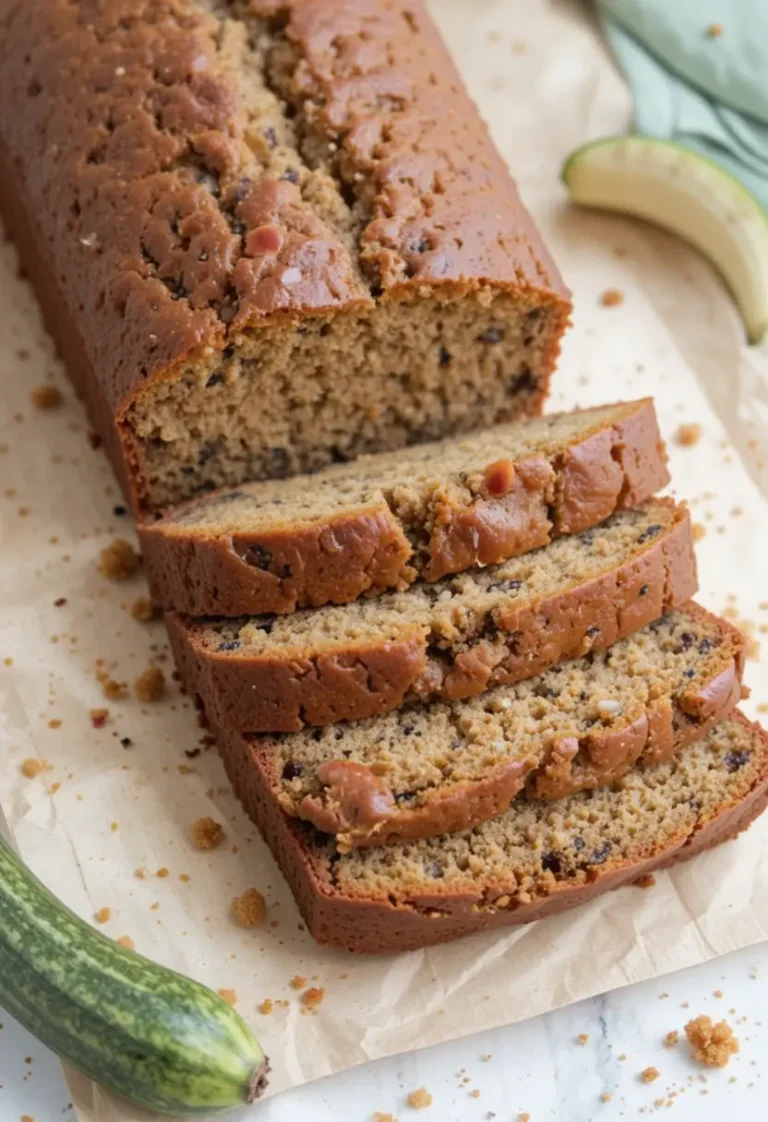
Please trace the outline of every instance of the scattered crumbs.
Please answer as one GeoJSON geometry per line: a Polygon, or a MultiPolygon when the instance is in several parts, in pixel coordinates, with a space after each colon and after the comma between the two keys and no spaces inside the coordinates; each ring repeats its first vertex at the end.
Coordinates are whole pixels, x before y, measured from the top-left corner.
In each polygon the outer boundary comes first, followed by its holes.
{"type": "Polygon", "coordinates": [[[694,543],[701,541],[706,535],[706,527],[701,523],[695,521],[692,525],[692,538],[694,543]]]}
{"type": "Polygon", "coordinates": [[[37,758],[26,758],[21,765],[21,771],[24,776],[31,779],[35,778],[41,774],[52,770],[51,765],[45,761],[37,758]]]}
{"type": "Polygon", "coordinates": [[[691,1046],[692,1057],[699,1062],[709,1066],[723,1067],[727,1065],[731,1056],[739,1051],[739,1043],[728,1023],[723,1020],[714,1023],[708,1015],[701,1015],[688,1022],[685,1026],[686,1036],[691,1046]]]}
{"type": "Polygon", "coordinates": [[[722,998],[723,996],[723,991],[719,989],[712,992],[715,998],[722,998]]]}
{"type": "Polygon", "coordinates": [[[637,888],[646,889],[653,887],[656,883],[655,878],[651,873],[641,875],[634,883],[637,888]]]}
{"type": "Polygon", "coordinates": [[[682,446],[695,446],[699,441],[702,435],[702,426],[696,423],[685,423],[679,425],[674,434],[674,438],[677,443],[682,446]]]}
{"type": "Polygon", "coordinates": [[[98,667],[96,674],[96,678],[102,688],[103,695],[109,700],[117,700],[124,699],[127,695],[128,691],[126,683],[116,681],[107,672],[98,667]]]}
{"type": "Polygon", "coordinates": [[[397,1122],[396,1118],[391,1113],[384,1113],[376,1111],[372,1116],[372,1122],[397,1122]]]}
{"type": "Polygon", "coordinates": [[[679,1038],[679,1034],[677,1030],[671,1030],[664,1036],[664,1045],[669,1048],[674,1047],[677,1045],[679,1038]]]}
{"type": "Polygon", "coordinates": [[[209,850],[215,848],[224,841],[226,836],[222,826],[210,817],[201,817],[192,822],[191,829],[192,839],[197,848],[201,850],[209,850]]]}
{"type": "Polygon", "coordinates": [[[600,297],[600,303],[605,307],[612,307],[621,305],[624,301],[624,296],[623,292],[614,288],[604,290],[600,297]]]}
{"type": "Polygon", "coordinates": [[[622,1053],[617,1057],[619,1061],[626,1061],[628,1057],[626,1053],[622,1053]]]}
{"type": "Polygon", "coordinates": [[[131,738],[126,736],[120,738],[120,742],[121,746],[125,749],[131,748],[133,746],[133,742],[131,738]]]}
{"type": "Polygon", "coordinates": [[[20,1115],[20,1122],[35,1122],[34,1117],[27,1114],[20,1115]]]}
{"type": "Polygon", "coordinates": [[[314,1012],[324,999],[325,991],[323,987],[310,987],[302,994],[300,1000],[305,1009],[314,1012]]]}
{"type": "Polygon", "coordinates": [[[409,1107],[416,1109],[423,1109],[429,1107],[433,1101],[432,1096],[424,1087],[408,1093],[406,1101],[409,1107]]]}
{"type": "Polygon", "coordinates": [[[245,928],[253,928],[258,926],[263,922],[266,912],[266,902],[261,892],[254,888],[249,888],[241,895],[233,899],[231,905],[231,912],[235,919],[245,928]]]}
{"type": "Polygon", "coordinates": [[[519,1112],[518,1117],[518,1122],[530,1122],[530,1114],[527,1112],[519,1112]]]}
{"type": "Polygon", "coordinates": [[[53,601],[55,607],[61,607],[67,604],[67,599],[64,597],[59,597],[53,601]]]}
{"type": "Polygon", "coordinates": [[[115,821],[111,821],[110,828],[112,832],[117,832],[119,828],[119,823],[115,821]]]}
{"type": "Polygon", "coordinates": [[[62,402],[62,396],[58,388],[50,384],[45,384],[39,386],[32,390],[31,395],[32,404],[38,409],[43,410],[49,410],[54,409],[60,406],[62,402]]]}
{"type": "Polygon", "coordinates": [[[186,883],[190,882],[191,878],[189,874],[185,873],[180,873],[178,878],[180,882],[186,883]]]}
{"type": "Polygon", "coordinates": [[[470,1097],[472,1097],[476,1099],[479,1098],[481,1093],[479,1089],[476,1088],[469,1092],[470,1097]]]}
{"type": "Polygon", "coordinates": [[[737,518],[742,516],[744,512],[741,506],[735,505],[737,506],[732,507],[729,512],[732,517],[737,518]]]}
{"type": "Polygon", "coordinates": [[[134,878],[142,880],[146,878],[146,870],[140,867],[135,869],[134,874],[134,878]]]}
{"type": "Polygon", "coordinates": [[[103,924],[109,921],[111,916],[111,909],[108,907],[102,907],[94,914],[94,918],[97,923],[103,924]]]}
{"type": "Polygon", "coordinates": [[[130,604],[129,613],[133,619],[139,622],[148,622],[158,617],[159,611],[148,597],[139,597],[130,604]]]}
{"type": "Polygon", "coordinates": [[[104,576],[111,580],[118,581],[126,580],[134,576],[140,564],[140,557],[129,542],[123,539],[115,538],[110,544],[101,550],[98,571],[104,576]]]}
{"type": "Polygon", "coordinates": [[[660,1073],[657,1068],[650,1066],[642,1071],[639,1076],[640,1080],[644,1083],[650,1083],[659,1078],[660,1073]]]}
{"type": "Polygon", "coordinates": [[[159,667],[150,666],[137,677],[134,683],[134,689],[137,699],[142,702],[148,703],[158,701],[165,695],[166,684],[163,672],[159,667]]]}
{"type": "Polygon", "coordinates": [[[258,1012],[263,1015],[268,1015],[272,1013],[274,1006],[272,999],[266,998],[257,1007],[258,1012]]]}
{"type": "Polygon", "coordinates": [[[155,902],[150,906],[150,910],[155,911],[159,910],[160,906],[160,902],[155,902]]]}
{"type": "Polygon", "coordinates": [[[61,719],[53,718],[48,721],[48,727],[52,729],[57,729],[61,727],[62,723],[61,719]]]}
{"type": "Polygon", "coordinates": [[[589,1039],[589,1034],[583,1033],[577,1036],[577,1041],[580,1045],[584,1046],[588,1043],[589,1039]]]}
{"type": "Polygon", "coordinates": [[[163,879],[167,878],[170,875],[167,867],[160,867],[154,874],[156,878],[163,879]]]}
{"type": "Polygon", "coordinates": [[[218,994],[229,1006],[234,1006],[237,1001],[237,995],[235,990],[227,988],[217,989],[218,994]]]}
{"type": "Polygon", "coordinates": [[[488,1053],[481,1056],[481,1060],[484,1062],[489,1062],[492,1058],[492,1053],[488,1053]]]}
{"type": "Polygon", "coordinates": [[[103,706],[99,708],[91,709],[89,713],[91,723],[94,728],[100,728],[104,727],[109,716],[109,710],[103,706]]]}
{"type": "Polygon", "coordinates": [[[611,1093],[606,1091],[600,1095],[600,1100],[606,1103],[611,1101],[612,1097],[611,1093]]]}
{"type": "Polygon", "coordinates": [[[13,658],[9,656],[6,656],[3,661],[5,666],[9,666],[13,665],[13,658]]]}
{"type": "Polygon", "coordinates": [[[135,950],[135,945],[134,941],[129,935],[124,935],[116,939],[117,943],[127,949],[131,950],[135,950]]]}
{"type": "Polygon", "coordinates": [[[707,26],[705,30],[705,36],[710,39],[715,39],[720,37],[724,34],[724,29],[722,25],[718,23],[714,23],[707,26]]]}

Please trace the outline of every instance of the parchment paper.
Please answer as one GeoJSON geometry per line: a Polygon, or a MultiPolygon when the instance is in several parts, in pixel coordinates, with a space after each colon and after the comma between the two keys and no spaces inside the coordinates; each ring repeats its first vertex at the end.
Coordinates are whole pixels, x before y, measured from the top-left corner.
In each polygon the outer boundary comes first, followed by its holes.
{"type": "MultiPolygon", "coordinates": [[[[373,1058],[527,1017],[600,991],[697,963],[768,937],[768,817],[737,842],[658,877],[653,890],[624,889],[575,912],[507,933],[496,932],[427,951],[369,960],[320,949],[302,929],[294,904],[265,847],[231,795],[214,750],[188,759],[202,738],[192,710],[173,682],[167,699],[154,705],[105,701],[94,675],[95,660],[106,659],[116,679],[130,681],[153,660],[172,673],[161,624],[135,623],[124,607],[145,591],[141,577],[115,585],[97,574],[98,551],[116,535],[133,537],[129,520],[112,514],[120,500],[104,455],[88,446],[86,420],[44,335],[30,290],[15,275],[14,253],[5,245],[0,264],[0,410],[2,414],[0,596],[0,802],[21,854],[60,896],[86,918],[108,906],[107,935],[130,935],[140,951],[218,988],[235,989],[238,1008],[258,1033],[273,1063],[271,1093],[373,1058]],[[251,885],[266,893],[270,925],[246,932],[228,918],[230,900],[251,885]],[[227,846],[205,854],[191,846],[188,826],[199,815],[214,816],[227,830],[227,846]],[[327,991],[316,1015],[303,1014],[290,979],[298,973],[327,991]],[[30,389],[50,378],[64,391],[64,408],[45,413],[31,407],[30,389]],[[23,759],[45,759],[53,769],[33,780],[21,775],[23,759]],[[105,728],[93,728],[88,712],[106,704],[111,712],[105,728]],[[265,997],[286,1002],[267,1016],[256,1011],[265,997]]],[[[699,546],[702,603],[752,622],[764,656],[748,663],[752,717],[768,700],[768,469],[768,358],[744,347],[740,322],[719,280],[703,260],[672,237],[621,218],[580,212],[567,206],[556,175],[563,155],[589,138],[625,130],[628,114],[627,94],[591,22],[577,5],[536,0],[437,0],[432,8],[576,296],[575,324],[566,342],[550,409],[654,394],[668,439],[680,423],[699,423],[703,436],[694,448],[670,444],[676,495],[689,499],[706,535],[699,546]],[[609,287],[625,294],[621,306],[602,307],[599,295],[609,287]]],[[[72,1085],[82,1120],[129,1122],[142,1116],[77,1078],[72,1085]]]]}

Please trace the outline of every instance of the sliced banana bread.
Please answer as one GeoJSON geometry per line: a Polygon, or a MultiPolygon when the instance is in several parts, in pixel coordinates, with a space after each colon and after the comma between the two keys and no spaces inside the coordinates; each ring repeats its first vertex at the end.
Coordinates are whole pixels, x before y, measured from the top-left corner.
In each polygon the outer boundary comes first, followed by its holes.
{"type": "Polygon", "coordinates": [[[639,760],[646,762],[667,758],[703,735],[734,708],[741,696],[743,638],[732,626],[693,605],[673,612],[606,650],[551,668],[537,677],[469,700],[403,709],[356,723],[252,739],[255,764],[267,777],[274,797],[287,813],[303,818],[321,830],[336,835],[339,849],[419,838],[467,828],[503,812],[524,787],[531,796],[557,798],[612,782],[639,760]]]}
{"type": "Polygon", "coordinates": [[[204,695],[217,723],[250,732],[290,731],[383,713],[417,699],[458,699],[473,696],[491,687],[530,678],[559,661],[602,649],[691,598],[696,592],[696,568],[687,509],[662,498],[637,509],[617,513],[596,528],[560,538],[539,550],[481,571],[475,570],[428,584],[419,581],[405,591],[290,615],[195,621],[170,612],[165,617],[178,665],[190,691],[204,695]]]}
{"type": "Polygon", "coordinates": [[[528,922],[572,907],[657,869],[685,859],[736,835],[763,811],[768,801],[768,735],[737,712],[685,751],[665,761],[632,770],[613,787],[583,792],[555,802],[517,799],[503,815],[463,833],[342,854],[332,840],[281,813],[263,773],[253,763],[250,743],[239,734],[219,732],[219,743],[230,780],[248,812],[261,829],[293,891],[308,928],[318,941],[361,953],[388,953],[420,948],[498,926],[528,922]]]}
{"type": "Polygon", "coordinates": [[[278,613],[354,600],[363,594],[404,587],[419,577],[429,581],[479,565],[496,564],[547,543],[555,535],[577,532],[648,499],[668,481],[666,457],[651,399],[513,423],[467,437],[361,459],[350,465],[338,465],[312,477],[252,484],[187,504],[141,529],[141,543],[154,598],[161,606],[194,616],[278,613]]]}
{"type": "Polygon", "coordinates": [[[66,363],[137,512],[160,510],[207,488],[313,470],[367,451],[394,448],[540,412],[571,308],[568,293],[421,0],[396,5],[384,0],[81,0],[38,0],[0,5],[0,206],[66,363]]]}

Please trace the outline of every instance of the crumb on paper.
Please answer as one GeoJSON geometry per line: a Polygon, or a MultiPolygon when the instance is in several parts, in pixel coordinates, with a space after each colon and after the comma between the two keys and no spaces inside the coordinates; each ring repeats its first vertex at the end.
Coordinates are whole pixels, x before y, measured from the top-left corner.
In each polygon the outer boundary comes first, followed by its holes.
{"type": "Polygon", "coordinates": [[[21,771],[24,776],[31,779],[38,777],[41,774],[52,770],[52,766],[45,761],[37,758],[26,758],[21,765],[21,771]]]}
{"type": "Polygon", "coordinates": [[[530,1112],[523,1111],[518,1113],[518,1122],[530,1122],[530,1112]]]}
{"type": "Polygon", "coordinates": [[[674,1047],[677,1045],[679,1038],[679,1034],[677,1030],[671,1030],[664,1036],[664,1045],[669,1048],[674,1047]]]}
{"type": "Polygon", "coordinates": [[[297,990],[301,990],[306,986],[307,980],[304,976],[299,975],[295,975],[289,982],[290,987],[297,990]]]}
{"type": "Polygon", "coordinates": [[[272,1013],[274,1006],[272,999],[266,998],[257,1007],[258,1012],[263,1015],[268,1015],[272,1013]]]}
{"type": "Polygon", "coordinates": [[[103,924],[108,922],[111,917],[111,909],[108,907],[103,907],[94,913],[94,918],[97,923],[103,924]]]}
{"type": "Polygon", "coordinates": [[[589,1039],[589,1034],[581,1033],[576,1038],[578,1044],[584,1046],[588,1043],[589,1039]]]}
{"type": "Polygon", "coordinates": [[[601,1102],[607,1103],[611,1101],[612,1097],[611,1093],[606,1091],[606,1092],[601,1093],[600,1098],[601,1102]]]}
{"type": "Polygon", "coordinates": [[[624,293],[616,288],[606,289],[601,295],[600,302],[604,307],[614,307],[623,304],[624,300],[624,293]]]}
{"type": "Polygon", "coordinates": [[[32,404],[38,409],[43,410],[50,410],[59,407],[62,403],[62,394],[56,386],[49,384],[42,384],[32,390],[31,395],[32,404]]]}
{"type": "Polygon", "coordinates": [[[125,698],[128,693],[127,683],[119,682],[114,679],[101,667],[97,665],[96,674],[96,679],[101,686],[103,695],[109,700],[119,700],[125,698]]]}
{"type": "Polygon", "coordinates": [[[141,867],[135,869],[134,874],[134,878],[142,880],[146,878],[146,870],[141,867]]]}
{"type": "Polygon", "coordinates": [[[137,677],[134,683],[134,689],[136,696],[139,701],[147,703],[159,701],[165,695],[166,684],[163,672],[159,667],[150,666],[137,677]]]}
{"type": "Polygon", "coordinates": [[[718,23],[711,23],[705,30],[705,36],[710,39],[715,39],[721,37],[724,32],[724,26],[718,23]]]}
{"type": "Polygon", "coordinates": [[[700,541],[705,537],[707,532],[706,527],[703,523],[695,522],[692,525],[692,539],[695,544],[700,541]]]}
{"type": "Polygon", "coordinates": [[[324,988],[320,987],[309,987],[301,996],[300,1001],[303,1007],[310,1012],[314,1012],[323,1001],[325,994],[324,988]]]}
{"type": "Polygon", "coordinates": [[[235,990],[228,988],[217,989],[218,995],[229,1005],[233,1007],[237,1001],[237,995],[235,990]]]}
{"type": "Polygon", "coordinates": [[[109,715],[109,710],[105,707],[98,707],[100,708],[91,709],[89,713],[91,723],[94,728],[103,728],[107,722],[109,715]]]}
{"type": "Polygon", "coordinates": [[[423,1109],[429,1107],[433,1101],[432,1096],[423,1086],[413,1091],[407,1095],[406,1101],[408,1106],[414,1109],[423,1109]]]}
{"type": "Polygon", "coordinates": [[[262,924],[266,913],[266,904],[263,894],[254,888],[250,888],[233,900],[231,906],[231,912],[235,919],[245,928],[254,928],[262,924]]]}
{"type": "Polygon", "coordinates": [[[728,1023],[724,1020],[714,1023],[708,1015],[701,1015],[689,1021],[685,1026],[685,1034],[691,1046],[691,1055],[697,1061],[707,1066],[723,1067],[727,1065],[731,1056],[739,1051],[739,1043],[728,1023]]]}
{"type": "Polygon", "coordinates": [[[375,1111],[372,1116],[372,1122],[397,1122],[396,1118],[392,1114],[375,1111]]]}
{"type": "Polygon", "coordinates": [[[161,879],[167,878],[170,874],[168,868],[163,866],[159,868],[155,873],[155,877],[161,879]]]}
{"type": "Polygon", "coordinates": [[[635,886],[643,889],[647,889],[655,886],[656,882],[654,875],[650,873],[642,875],[634,882],[635,886]]]}
{"type": "Polygon", "coordinates": [[[62,720],[57,718],[53,718],[48,721],[48,727],[52,729],[56,729],[60,728],[62,724],[62,720]]]}
{"type": "Polygon", "coordinates": [[[220,845],[225,839],[226,835],[222,826],[211,817],[201,817],[192,822],[191,828],[192,838],[197,848],[201,850],[210,850],[220,845]]]}
{"type": "Polygon", "coordinates": [[[715,998],[722,998],[723,996],[723,991],[719,989],[716,990],[712,992],[715,998]]]}
{"type": "Polygon", "coordinates": [[[159,616],[159,610],[148,597],[137,597],[131,604],[129,608],[129,613],[133,619],[139,622],[150,622],[159,616]]]}
{"type": "Polygon", "coordinates": [[[20,1122],[35,1122],[35,1117],[27,1114],[20,1115],[20,1122]]]}
{"type": "Polygon", "coordinates": [[[702,426],[696,423],[684,423],[679,425],[674,434],[674,438],[677,444],[687,447],[697,445],[702,435],[702,426]]]}
{"type": "Polygon", "coordinates": [[[123,947],[130,950],[135,950],[135,945],[134,941],[129,935],[123,935],[116,939],[116,942],[123,947]]]}
{"type": "Polygon", "coordinates": [[[650,1066],[641,1071],[639,1077],[643,1083],[650,1083],[659,1078],[660,1073],[657,1068],[650,1066]]]}
{"type": "Polygon", "coordinates": [[[129,542],[124,539],[116,538],[110,544],[101,550],[98,571],[104,576],[113,581],[121,581],[129,579],[134,576],[138,569],[140,562],[140,557],[129,542]]]}
{"type": "Polygon", "coordinates": [[[110,825],[110,828],[112,832],[117,832],[119,828],[119,823],[116,821],[112,821],[110,825]]]}

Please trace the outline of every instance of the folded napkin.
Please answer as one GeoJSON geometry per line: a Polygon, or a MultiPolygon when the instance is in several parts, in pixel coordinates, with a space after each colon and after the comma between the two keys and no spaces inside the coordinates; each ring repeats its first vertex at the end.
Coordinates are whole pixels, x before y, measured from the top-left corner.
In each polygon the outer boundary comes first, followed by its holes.
{"type": "Polygon", "coordinates": [[[640,133],[675,141],[717,161],[768,208],[768,0],[596,0],[599,17],[607,38],[630,85],[634,100],[636,130],[640,133]]]}

